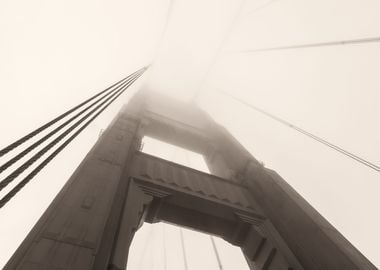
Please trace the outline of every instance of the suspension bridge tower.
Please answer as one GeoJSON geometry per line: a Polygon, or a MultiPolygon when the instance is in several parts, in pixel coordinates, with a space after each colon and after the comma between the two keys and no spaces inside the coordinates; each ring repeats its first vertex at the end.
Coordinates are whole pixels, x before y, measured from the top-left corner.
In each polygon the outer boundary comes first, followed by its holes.
{"type": "Polygon", "coordinates": [[[153,223],[165,221],[221,237],[230,243],[240,247],[246,258],[251,269],[260,270],[350,270],[377,269],[274,171],[263,166],[230,135],[228,131],[216,123],[204,112],[192,103],[181,103],[151,91],[140,91],[125,105],[94,146],[6,265],[4,270],[121,270],[126,269],[129,248],[134,235],[143,222],[153,223]],[[140,152],[143,136],[149,136],[204,155],[211,175],[140,152]]]}

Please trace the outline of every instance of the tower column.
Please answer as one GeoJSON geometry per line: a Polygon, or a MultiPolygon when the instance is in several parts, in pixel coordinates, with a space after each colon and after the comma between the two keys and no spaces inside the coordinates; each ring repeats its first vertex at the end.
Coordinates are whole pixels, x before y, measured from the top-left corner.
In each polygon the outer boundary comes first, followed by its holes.
{"type": "Polygon", "coordinates": [[[112,249],[107,247],[112,247],[121,213],[128,179],[124,176],[128,171],[130,162],[139,144],[139,138],[136,136],[139,124],[127,111],[121,111],[102,135],[37,223],[5,266],[3,270],[45,270],[68,269],[77,270],[106,269],[112,249]]]}
{"type": "Polygon", "coordinates": [[[127,195],[122,215],[114,245],[112,257],[108,269],[113,270],[125,270],[127,266],[128,257],[129,249],[135,233],[142,225],[144,223],[147,212],[148,205],[153,201],[153,196],[146,194],[135,184],[133,180],[129,180],[127,195]]]}

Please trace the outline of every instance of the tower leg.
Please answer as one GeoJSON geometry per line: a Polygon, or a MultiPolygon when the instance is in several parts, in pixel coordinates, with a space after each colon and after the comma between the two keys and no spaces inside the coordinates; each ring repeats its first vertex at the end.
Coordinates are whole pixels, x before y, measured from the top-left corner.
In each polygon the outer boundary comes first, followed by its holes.
{"type": "Polygon", "coordinates": [[[103,134],[75,172],[54,200],[6,265],[4,270],[56,270],[60,269],[81,270],[105,270],[108,265],[122,210],[128,180],[125,176],[138,144],[138,139],[136,135],[138,124],[127,112],[121,112],[103,134]]]}
{"type": "Polygon", "coordinates": [[[142,224],[145,218],[146,210],[149,204],[153,199],[153,197],[146,194],[139,188],[134,184],[133,180],[130,180],[129,183],[128,192],[117,236],[115,242],[112,256],[108,270],[125,270],[127,266],[128,255],[129,249],[135,233],[142,224]]]}

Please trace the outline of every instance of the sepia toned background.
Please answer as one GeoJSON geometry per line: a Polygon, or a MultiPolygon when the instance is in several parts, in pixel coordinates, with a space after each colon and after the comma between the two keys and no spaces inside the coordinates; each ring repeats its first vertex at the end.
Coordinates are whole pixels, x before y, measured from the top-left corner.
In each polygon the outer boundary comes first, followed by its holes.
{"type": "MultiPolygon", "coordinates": [[[[0,209],[0,268],[4,265],[48,205],[120,108],[140,88],[150,88],[181,100],[194,100],[218,122],[223,125],[259,160],[276,171],[366,256],[378,267],[380,266],[379,240],[380,174],[337,153],[283,126],[224,95],[224,91],[281,117],[376,164],[380,164],[380,105],[380,43],[372,43],[264,52],[246,52],[252,50],[273,47],[374,37],[380,36],[380,2],[375,0],[245,0],[173,0],[34,0],[0,0],[0,148],[4,146],[143,66],[151,64],[150,68],[128,92],[114,104],[36,178],[4,208],[0,209]]],[[[128,269],[163,269],[162,244],[165,230],[168,253],[168,269],[182,269],[177,227],[159,224],[152,227],[145,225],[137,234],[132,248],[128,269]],[[142,256],[144,243],[151,232],[154,240],[142,256]],[[139,264],[143,256],[144,264],[139,264]]],[[[191,262],[190,269],[218,269],[208,236],[185,230],[185,237],[191,262]]],[[[174,150],[151,140],[145,151],[178,161],[188,156],[196,168],[202,163],[192,154],[174,150]]],[[[226,269],[244,269],[244,261],[239,251],[217,240],[226,269]]],[[[0,197],[14,186],[10,186],[0,192],[0,197]]],[[[7,169],[1,179],[11,171],[7,169]]]]}

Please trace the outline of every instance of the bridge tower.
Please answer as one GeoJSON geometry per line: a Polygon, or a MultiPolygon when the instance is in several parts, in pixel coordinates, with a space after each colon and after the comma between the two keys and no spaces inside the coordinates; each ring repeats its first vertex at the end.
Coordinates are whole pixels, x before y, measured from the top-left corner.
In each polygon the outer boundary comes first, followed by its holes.
{"type": "Polygon", "coordinates": [[[139,91],[119,113],[94,146],[6,265],[4,270],[119,270],[126,269],[129,247],[136,231],[145,222],[153,223],[165,221],[218,236],[241,248],[251,269],[260,270],[292,269],[323,270],[359,270],[376,268],[273,170],[266,168],[261,164],[231,136],[227,130],[213,121],[208,115],[193,104],[179,102],[150,91],[139,91]],[[208,174],[140,152],[142,139],[146,135],[199,153],[203,155],[212,174],[208,174]]]}

